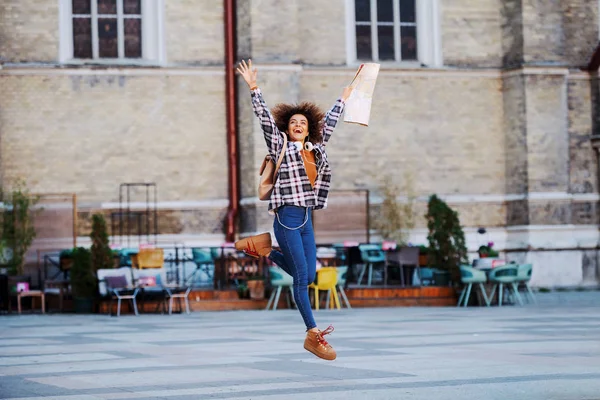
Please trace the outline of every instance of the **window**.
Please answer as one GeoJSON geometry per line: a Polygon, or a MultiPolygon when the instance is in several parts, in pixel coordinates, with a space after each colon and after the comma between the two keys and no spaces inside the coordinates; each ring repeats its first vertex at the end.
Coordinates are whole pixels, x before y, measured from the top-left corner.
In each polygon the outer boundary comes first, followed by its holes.
{"type": "Polygon", "coordinates": [[[438,0],[348,0],[347,14],[349,22],[349,63],[360,61],[391,62],[419,62],[430,65],[441,65],[441,55],[437,12],[438,8],[438,0]]]}
{"type": "Polygon", "coordinates": [[[88,62],[105,62],[112,63],[121,61],[132,63],[148,61],[155,62],[163,61],[162,52],[162,28],[161,14],[163,0],[61,0],[61,42],[60,57],[63,62],[79,61],[88,62]]]}

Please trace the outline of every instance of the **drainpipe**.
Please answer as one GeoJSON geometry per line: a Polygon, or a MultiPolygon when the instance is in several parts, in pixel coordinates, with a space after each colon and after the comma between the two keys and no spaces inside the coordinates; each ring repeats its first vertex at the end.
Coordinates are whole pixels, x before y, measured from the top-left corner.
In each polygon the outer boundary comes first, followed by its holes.
{"type": "Polygon", "coordinates": [[[233,242],[235,239],[236,225],[239,209],[239,167],[238,152],[237,129],[237,96],[234,70],[236,59],[236,44],[235,40],[236,28],[235,12],[236,12],[236,0],[224,0],[225,55],[226,104],[227,136],[228,162],[229,203],[226,219],[226,242],[233,242]]]}

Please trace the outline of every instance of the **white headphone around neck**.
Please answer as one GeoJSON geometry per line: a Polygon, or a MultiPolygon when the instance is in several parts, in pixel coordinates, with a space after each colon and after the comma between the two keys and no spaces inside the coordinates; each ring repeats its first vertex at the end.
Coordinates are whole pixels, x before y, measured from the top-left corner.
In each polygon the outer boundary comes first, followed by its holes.
{"type": "Polygon", "coordinates": [[[303,149],[307,151],[311,151],[314,149],[314,145],[310,142],[308,141],[304,143],[304,145],[303,146],[302,142],[296,141],[294,144],[298,150],[299,151],[303,149]]]}

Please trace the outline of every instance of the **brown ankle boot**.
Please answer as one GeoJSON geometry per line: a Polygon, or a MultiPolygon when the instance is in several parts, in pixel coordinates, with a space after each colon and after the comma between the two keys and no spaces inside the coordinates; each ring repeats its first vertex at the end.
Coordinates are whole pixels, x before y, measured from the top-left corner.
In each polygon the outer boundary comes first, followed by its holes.
{"type": "Polygon", "coordinates": [[[329,326],[326,330],[314,332],[315,331],[308,331],[304,344],[304,348],[318,357],[327,360],[336,360],[336,352],[328,342],[322,337],[334,331],[333,326],[329,326]]]}
{"type": "Polygon", "coordinates": [[[268,256],[272,249],[272,243],[270,234],[269,232],[253,236],[252,236],[239,240],[235,243],[235,247],[238,251],[242,251],[246,254],[253,257],[258,258],[261,256],[268,256]]]}

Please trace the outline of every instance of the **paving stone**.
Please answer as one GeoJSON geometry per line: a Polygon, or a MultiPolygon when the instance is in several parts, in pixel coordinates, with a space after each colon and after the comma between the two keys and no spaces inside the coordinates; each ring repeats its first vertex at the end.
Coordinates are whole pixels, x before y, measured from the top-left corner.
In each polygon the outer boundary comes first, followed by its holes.
{"type": "Polygon", "coordinates": [[[583,293],[539,293],[537,305],[479,308],[382,308],[316,312],[316,318],[323,328],[330,323],[337,329],[328,338],[338,351],[338,359],[332,362],[320,360],[303,350],[304,328],[300,317],[295,310],[222,312],[196,312],[189,315],[125,315],[118,318],[104,315],[25,315],[0,317],[0,399],[59,399],[88,400],[111,399],[267,399],[280,400],[305,399],[350,400],[478,398],[491,399],[597,399],[600,392],[600,292],[590,291],[583,293]]]}

